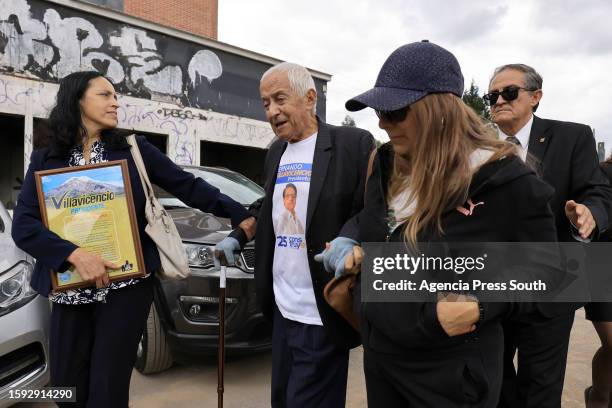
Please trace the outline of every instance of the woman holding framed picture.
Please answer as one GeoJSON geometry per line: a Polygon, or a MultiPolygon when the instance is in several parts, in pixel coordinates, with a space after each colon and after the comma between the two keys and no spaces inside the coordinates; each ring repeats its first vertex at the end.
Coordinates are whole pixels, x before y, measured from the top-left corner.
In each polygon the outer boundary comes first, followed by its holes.
{"type": "MultiPolygon", "coordinates": [[[[13,238],[18,246],[37,259],[30,285],[43,296],[48,296],[53,304],[50,335],[51,385],[55,387],[76,387],[76,406],[120,408],[128,406],[130,379],[138,345],[153,298],[153,277],[160,268],[160,259],[157,247],[145,232],[145,196],[142,184],[126,138],[116,132],[119,105],[116,91],[110,81],[96,71],[72,73],[61,80],[56,103],[49,116],[51,135],[49,146],[32,152],[30,163],[14,215],[13,238]],[[109,282],[108,271],[121,267],[47,229],[42,220],[34,172],[115,161],[126,160],[145,272],[145,277],[109,282]],[[91,287],[51,292],[51,271],[62,272],[73,268],[83,280],[91,283],[91,287]]],[[[150,180],[192,207],[231,219],[232,225],[248,239],[254,234],[254,220],[242,205],[223,194],[216,188],[180,168],[143,137],[136,139],[150,180]]]]}

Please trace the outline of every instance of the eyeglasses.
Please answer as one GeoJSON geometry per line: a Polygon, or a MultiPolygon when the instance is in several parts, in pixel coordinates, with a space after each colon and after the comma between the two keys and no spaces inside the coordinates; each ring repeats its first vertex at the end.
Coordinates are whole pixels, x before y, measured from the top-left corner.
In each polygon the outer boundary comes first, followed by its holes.
{"type": "Polygon", "coordinates": [[[409,106],[408,106],[392,111],[385,111],[375,110],[376,114],[378,118],[387,122],[393,123],[397,123],[401,122],[406,119],[407,114],[409,110],[409,106]]]}
{"type": "Polygon", "coordinates": [[[500,91],[494,91],[484,95],[483,98],[490,106],[495,105],[500,95],[504,98],[505,101],[509,102],[514,100],[518,98],[519,92],[521,90],[529,91],[533,91],[536,89],[531,89],[520,87],[513,85],[511,85],[504,88],[500,91]]]}

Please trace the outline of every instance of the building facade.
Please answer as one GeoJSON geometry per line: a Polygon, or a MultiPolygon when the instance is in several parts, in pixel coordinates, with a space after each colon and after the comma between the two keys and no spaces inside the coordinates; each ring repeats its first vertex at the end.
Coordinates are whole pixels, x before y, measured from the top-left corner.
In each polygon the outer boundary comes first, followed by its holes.
{"type": "Polygon", "coordinates": [[[80,1],[98,5],[165,26],[174,28],[194,34],[214,39],[217,39],[218,15],[218,0],[78,0],[80,1]]]}
{"type": "MultiPolygon", "coordinates": [[[[279,61],[273,58],[118,12],[114,10],[110,3],[124,7],[124,12],[133,0],[91,0],[87,2],[72,0],[0,0],[0,145],[0,199],[10,208],[16,199],[32,149],[44,143],[36,129],[44,121],[54,103],[59,80],[72,72],[83,70],[98,70],[107,76],[120,94],[119,128],[144,134],[174,161],[179,164],[224,166],[241,172],[260,182],[265,150],[275,138],[266,120],[259,95],[259,79],[265,70],[279,61]]],[[[317,108],[318,115],[325,119],[326,85],[331,76],[312,70],[319,97],[317,108]]],[[[179,3],[170,0],[155,3],[179,3]]],[[[216,8],[216,1],[209,3],[216,8]]]]}

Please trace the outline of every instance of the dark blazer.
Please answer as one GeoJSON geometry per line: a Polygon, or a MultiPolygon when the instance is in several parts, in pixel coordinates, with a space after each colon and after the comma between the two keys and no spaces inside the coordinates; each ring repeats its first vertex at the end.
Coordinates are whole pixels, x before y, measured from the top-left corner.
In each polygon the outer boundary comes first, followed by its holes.
{"type": "MultiPolygon", "coordinates": [[[[16,245],[37,259],[30,285],[42,295],[47,296],[51,290],[50,270],[61,271],[68,268],[67,257],[78,247],[71,242],[63,239],[44,227],[41,218],[34,173],[37,171],[68,167],[68,158],[60,155],[50,147],[32,151],[30,163],[14,213],[12,235],[16,245]]],[[[152,183],[171,193],[190,206],[220,216],[230,218],[234,227],[250,215],[242,205],[223,194],[216,188],[190,173],[183,170],[143,137],[138,135],[137,141],[149,177],[152,183]]],[[[122,147],[112,150],[107,149],[107,161],[127,159],[130,180],[146,271],[153,273],[160,267],[159,254],[154,243],[145,232],[147,222],[145,218],[145,197],[139,174],[132,157],[130,147],[126,142],[122,147]]]]}
{"type": "MultiPolygon", "coordinates": [[[[612,223],[612,217],[610,216],[612,209],[612,201],[608,211],[608,227],[606,231],[602,234],[600,234],[599,241],[604,242],[612,242],[612,230],[610,227],[610,223],[612,223]]],[[[609,182],[612,183],[612,163],[605,161],[600,163],[600,167],[608,179],[609,182]]]]}
{"type": "MultiPolygon", "coordinates": [[[[347,221],[363,208],[363,194],[369,156],[374,147],[373,137],[369,132],[357,128],[332,126],[324,123],[318,119],[318,134],[313,159],[312,173],[307,210],[306,231],[307,254],[316,302],[323,324],[331,338],[337,346],[347,348],[360,344],[359,334],[338,314],[327,303],[323,297],[323,288],[334,275],[326,272],[322,264],[314,261],[314,255],[323,251],[326,243],[341,235],[357,239],[358,231],[348,225],[347,221]]],[[[279,163],[288,143],[278,139],[272,144],[266,157],[264,175],[266,195],[253,208],[257,216],[255,275],[258,301],[265,315],[271,319],[275,302],[274,298],[272,269],[276,241],[272,220],[272,200],[279,163]]]]}
{"type": "Polygon", "coordinates": [[[595,141],[590,127],[583,124],[542,119],[534,116],[529,142],[528,153],[535,158],[536,169],[543,179],[556,190],[550,204],[554,214],[559,242],[573,242],[571,227],[564,210],[566,201],[574,200],[578,203],[586,205],[590,210],[597,224],[597,228],[594,239],[608,227],[608,208],[612,195],[612,190],[608,180],[599,167],[595,141]]]}
{"type": "MultiPolygon", "coordinates": [[[[529,142],[528,153],[534,161],[537,173],[555,190],[550,203],[555,219],[558,241],[565,242],[575,241],[572,235],[572,228],[564,210],[566,201],[573,200],[588,207],[598,225],[592,239],[598,238],[608,227],[608,209],[612,199],[612,189],[607,178],[599,166],[594,136],[589,126],[582,124],[543,119],[534,116],[529,142]]],[[[549,317],[572,312],[581,306],[580,304],[552,303],[540,303],[537,308],[540,314],[549,317]]]]}

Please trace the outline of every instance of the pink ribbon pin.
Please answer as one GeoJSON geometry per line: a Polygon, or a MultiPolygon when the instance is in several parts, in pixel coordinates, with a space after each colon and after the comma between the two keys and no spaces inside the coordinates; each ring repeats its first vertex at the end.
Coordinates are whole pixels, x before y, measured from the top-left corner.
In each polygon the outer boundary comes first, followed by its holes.
{"type": "Polygon", "coordinates": [[[461,213],[466,216],[470,216],[473,214],[474,208],[480,205],[484,205],[484,202],[479,202],[475,204],[472,202],[471,198],[468,198],[467,203],[469,205],[469,209],[463,207],[459,207],[455,208],[461,213]]]}

